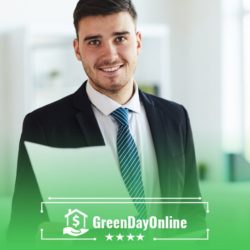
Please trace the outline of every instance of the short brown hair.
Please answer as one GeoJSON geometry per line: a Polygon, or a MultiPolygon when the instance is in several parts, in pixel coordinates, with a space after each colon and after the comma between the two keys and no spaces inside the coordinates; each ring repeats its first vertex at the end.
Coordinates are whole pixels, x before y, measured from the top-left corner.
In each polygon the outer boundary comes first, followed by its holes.
{"type": "Polygon", "coordinates": [[[120,12],[128,12],[136,23],[137,17],[137,13],[133,4],[131,0],[79,0],[75,8],[73,16],[74,20],[74,24],[76,32],[77,35],[78,33],[78,25],[80,20],[85,17],[91,16],[104,15],[108,15],[120,12]]]}

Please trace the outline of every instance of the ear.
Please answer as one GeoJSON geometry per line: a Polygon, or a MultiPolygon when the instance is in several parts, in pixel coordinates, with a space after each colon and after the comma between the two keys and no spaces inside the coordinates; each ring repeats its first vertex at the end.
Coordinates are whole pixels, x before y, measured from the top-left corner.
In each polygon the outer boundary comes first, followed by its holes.
{"type": "Polygon", "coordinates": [[[140,54],[141,49],[142,45],[142,36],[140,32],[138,30],[136,33],[137,48],[137,54],[140,54]]]}
{"type": "Polygon", "coordinates": [[[75,54],[78,60],[81,61],[81,56],[79,48],[79,41],[76,37],[73,42],[73,46],[74,48],[75,54]]]}

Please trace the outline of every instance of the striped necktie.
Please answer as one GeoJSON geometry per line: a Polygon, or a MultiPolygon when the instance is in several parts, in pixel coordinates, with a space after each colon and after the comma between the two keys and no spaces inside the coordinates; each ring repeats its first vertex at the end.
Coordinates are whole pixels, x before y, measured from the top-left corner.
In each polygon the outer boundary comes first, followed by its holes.
{"type": "Polygon", "coordinates": [[[138,212],[138,217],[142,218],[146,218],[146,206],[143,198],[145,197],[142,180],[141,171],[141,166],[139,157],[136,145],[132,136],[129,129],[128,120],[128,109],[123,108],[119,108],[110,114],[116,121],[118,125],[117,140],[117,152],[120,166],[121,174],[122,176],[128,191],[130,195],[133,199],[136,208],[138,212]]]}

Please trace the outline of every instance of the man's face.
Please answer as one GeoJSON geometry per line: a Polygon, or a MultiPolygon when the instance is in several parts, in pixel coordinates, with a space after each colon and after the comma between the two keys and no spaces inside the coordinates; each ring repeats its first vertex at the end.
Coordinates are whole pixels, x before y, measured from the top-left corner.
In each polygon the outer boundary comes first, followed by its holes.
{"type": "Polygon", "coordinates": [[[95,89],[104,94],[114,94],[125,89],[133,88],[133,75],[136,67],[137,59],[141,45],[141,34],[135,31],[135,25],[131,16],[126,12],[118,12],[120,13],[104,16],[92,16],[81,19],[79,23],[78,38],[74,40],[74,48],[78,60],[82,62],[85,71],[90,80],[90,82],[95,89]]]}

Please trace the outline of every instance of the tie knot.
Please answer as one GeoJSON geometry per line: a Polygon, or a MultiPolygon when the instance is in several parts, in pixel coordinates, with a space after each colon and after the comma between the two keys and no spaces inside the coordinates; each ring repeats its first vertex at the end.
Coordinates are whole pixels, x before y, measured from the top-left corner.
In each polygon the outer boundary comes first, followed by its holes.
{"type": "Polygon", "coordinates": [[[119,108],[117,109],[111,113],[111,116],[115,119],[119,126],[120,125],[128,125],[128,109],[126,108],[119,108]]]}

